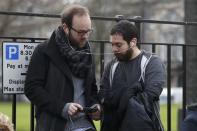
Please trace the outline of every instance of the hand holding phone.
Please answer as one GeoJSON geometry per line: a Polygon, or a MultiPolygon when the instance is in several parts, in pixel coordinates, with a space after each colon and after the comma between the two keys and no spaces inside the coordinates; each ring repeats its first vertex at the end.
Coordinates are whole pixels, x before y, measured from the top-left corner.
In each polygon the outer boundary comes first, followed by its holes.
{"type": "Polygon", "coordinates": [[[93,113],[98,111],[98,108],[96,104],[90,107],[84,107],[82,111],[81,109],[82,112],[87,113],[93,113]]]}

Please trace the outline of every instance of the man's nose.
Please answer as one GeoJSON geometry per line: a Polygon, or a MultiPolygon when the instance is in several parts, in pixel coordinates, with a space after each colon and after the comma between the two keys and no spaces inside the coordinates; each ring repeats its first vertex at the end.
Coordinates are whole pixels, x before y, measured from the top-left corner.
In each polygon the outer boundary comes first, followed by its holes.
{"type": "Polygon", "coordinates": [[[84,33],[82,37],[86,39],[89,37],[89,33],[87,32],[88,33],[84,33]]]}
{"type": "Polygon", "coordinates": [[[112,52],[117,53],[119,52],[118,48],[116,46],[112,46],[112,52]]]}

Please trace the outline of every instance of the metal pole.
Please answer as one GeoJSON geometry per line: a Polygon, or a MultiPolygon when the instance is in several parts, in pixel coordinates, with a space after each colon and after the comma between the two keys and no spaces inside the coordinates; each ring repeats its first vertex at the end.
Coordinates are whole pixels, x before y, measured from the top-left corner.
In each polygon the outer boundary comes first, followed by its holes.
{"type": "MultiPolygon", "coordinates": [[[[138,37],[139,37],[137,42],[140,43],[141,43],[141,22],[139,21],[137,22],[135,22],[135,26],[137,27],[138,31],[138,37]]],[[[141,19],[141,16],[135,16],[134,19],[138,19],[137,20],[141,19]]],[[[138,48],[140,48],[142,46],[139,44],[137,44],[138,48]]]]}
{"type": "MultiPolygon", "coordinates": [[[[34,104],[31,103],[30,110],[30,131],[34,131],[34,104]]],[[[35,39],[33,38],[32,37],[31,42],[35,42],[35,39]]]]}
{"type": "Polygon", "coordinates": [[[104,42],[101,42],[100,45],[100,54],[101,52],[100,61],[100,75],[102,78],[102,74],[104,69],[104,42]]]}
{"type": "Polygon", "coordinates": [[[33,131],[34,131],[34,106],[31,102],[30,115],[30,130],[33,131]]]}
{"type": "Polygon", "coordinates": [[[171,47],[169,44],[167,47],[167,61],[168,59],[167,64],[167,75],[168,73],[167,78],[167,131],[171,131],[171,47]]]}
{"type": "Polygon", "coordinates": [[[187,86],[186,81],[187,80],[186,73],[186,68],[187,70],[186,65],[186,46],[183,46],[182,50],[183,48],[183,57],[182,55],[183,59],[183,104],[182,102],[183,108],[182,115],[182,119],[184,119],[186,115],[186,98],[187,100],[186,93],[187,95],[186,88],[186,84],[187,86]]]}
{"type": "MultiPolygon", "coordinates": [[[[183,59],[183,98],[182,109],[183,107],[182,114],[182,120],[185,118],[186,114],[186,105],[187,99],[186,94],[187,96],[187,89],[186,91],[187,82],[186,84],[187,79],[186,75],[187,73],[186,69],[187,69],[186,65],[186,61],[187,59],[186,54],[187,46],[183,46],[183,57],[182,55],[183,59]]],[[[187,22],[188,20],[188,14],[189,16],[188,11],[188,2],[185,0],[184,1],[184,6],[185,4],[184,9],[185,14],[184,21],[187,22]]],[[[188,45],[187,40],[188,42],[187,37],[188,31],[188,27],[186,24],[184,27],[184,36],[185,44],[188,45]]]]}
{"type": "Polygon", "coordinates": [[[156,45],[152,45],[152,52],[155,53],[156,51],[156,45]]]}
{"type": "MultiPolygon", "coordinates": [[[[13,94],[12,107],[12,122],[14,126],[15,127],[13,127],[15,131],[16,129],[16,94],[13,94]]],[[[16,42],[16,39],[13,39],[14,42],[16,42]]]]}
{"type": "Polygon", "coordinates": [[[16,130],[16,94],[13,94],[12,107],[12,122],[14,126],[14,130],[16,130]]]}

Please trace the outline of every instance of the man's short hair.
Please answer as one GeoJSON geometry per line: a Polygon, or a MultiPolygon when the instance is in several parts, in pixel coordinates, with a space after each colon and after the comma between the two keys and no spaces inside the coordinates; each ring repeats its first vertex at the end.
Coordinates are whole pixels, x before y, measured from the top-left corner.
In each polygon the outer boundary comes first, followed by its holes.
{"type": "Polygon", "coordinates": [[[124,40],[127,41],[128,45],[130,42],[133,38],[137,38],[137,39],[139,38],[138,34],[138,30],[137,30],[136,26],[127,20],[122,20],[120,21],[112,27],[110,34],[111,35],[118,34],[122,35],[124,40]]]}
{"type": "Polygon", "coordinates": [[[61,14],[61,20],[62,24],[65,23],[67,23],[65,24],[69,27],[67,28],[71,28],[72,24],[73,16],[76,15],[82,16],[83,15],[89,15],[89,10],[85,7],[80,5],[72,4],[74,5],[69,5],[64,8],[61,14]]]}

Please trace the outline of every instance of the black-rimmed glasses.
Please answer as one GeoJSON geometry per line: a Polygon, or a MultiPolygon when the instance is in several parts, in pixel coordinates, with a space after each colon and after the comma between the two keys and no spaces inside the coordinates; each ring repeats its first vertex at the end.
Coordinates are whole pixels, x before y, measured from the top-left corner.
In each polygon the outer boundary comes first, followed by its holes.
{"type": "Polygon", "coordinates": [[[72,27],[70,28],[77,33],[78,33],[78,35],[82,36],[88,33],[89,34],[94,31],[92,30],[94,29],[82,30],[78,30],[72,27]]]}

